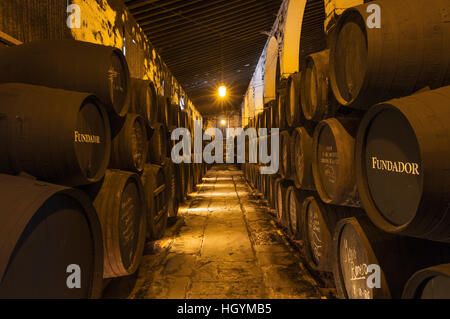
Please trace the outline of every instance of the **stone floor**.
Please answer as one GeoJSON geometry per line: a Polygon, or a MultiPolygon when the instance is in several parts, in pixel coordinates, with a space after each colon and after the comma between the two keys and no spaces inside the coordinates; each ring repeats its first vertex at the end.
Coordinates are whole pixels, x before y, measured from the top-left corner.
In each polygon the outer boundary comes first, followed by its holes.
{"type": "Polygon", "coordinates": [[[114,280],[105,288],[104,298],[200,299],[205,298],[217,299],[261,298],[325,298],[316,282],[302,265],[298,254],[289,244],[281,231],[277,228],[273,216],[267,212],[267,208],[260,205],[260,199],[254,195],[245,180],[242,172],[233,166],[214,166],[207,174],[189,201],[180,208],[178,219],[169,226],[164,239],[153,243],[146,248],[145,255],[139,270],[134,276],[114,280]]]}

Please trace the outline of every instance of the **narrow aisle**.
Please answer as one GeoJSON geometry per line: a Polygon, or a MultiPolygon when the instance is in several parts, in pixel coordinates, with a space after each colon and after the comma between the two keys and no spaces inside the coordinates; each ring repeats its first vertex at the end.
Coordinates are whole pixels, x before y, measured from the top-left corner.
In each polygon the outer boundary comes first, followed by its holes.
{"type": "Polygon", "coordinates": [[[155,243],[147,250],[136,278],[124,280],[112,283],[106,292],[105,297],[116,297],[125,291],[127,284],[131,294],[119,297],[140,298],[185,298],[189,299],[204,298],[229,299],[248,298],[322,298],[321,294],[316,283],[301,265],[299,255],[284,239],[280,231],[276,228],[273,217],[262,207],[258,206],[258,199],[252,196],[251,190],[246,183],[242,172],[233,166],[217,165],[210,170],[186,206],[181,208],[177,222],[168,228],[165,238],[155,243]]]}

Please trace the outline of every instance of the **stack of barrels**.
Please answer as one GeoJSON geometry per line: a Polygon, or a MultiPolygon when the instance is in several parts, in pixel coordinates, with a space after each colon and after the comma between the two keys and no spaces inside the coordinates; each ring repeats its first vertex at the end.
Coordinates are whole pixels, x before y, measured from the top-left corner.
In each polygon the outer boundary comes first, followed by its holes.
{"type": "Polygon", "coordinates": [[[261,175],[261,162],[246,163],[244,169],[249,184],[256,188],[276,212],[279,222],[299,245],[306,264],[314,273],[333,275],[338,298],[450,298],[450,46],[450,26],[447,14],[440,1],[410,0],[407,11],[401,2],[381,0],[346,9],[329,36],[327,49],[308,56],[300,68],[301,72],[279,80],[276,100],[266,104],[265,109],[250,122],[249,127],[260,128],[261,119],[270,117],[267,128],[279,128],[279,170],[277,174],[261,175]],[[371,27],[366,23],[372,11],[366,7],[371,4],[380,6],[382,14],[381,28],[371,27]]]}
{"type": "Polygon", "coordinates": [[[179,203],[184,200],[187,193],[181,186],[185,176],[185,166],[174,164],[170,158],[170,132],[180,125],[183,112],[166,97],[157,95],[155,87],[151,81],[130,78],[127,62],[121,51],[115,48],[70,40],[32,42],[18,46],[1,48],[0,53],[0,196],[0,245],[2,249],[0,260],[0,298],[100,298],[105,279],[131,275],[139,268],[146,241],[163,238],[169,216],[176,217],[179,203]]]}

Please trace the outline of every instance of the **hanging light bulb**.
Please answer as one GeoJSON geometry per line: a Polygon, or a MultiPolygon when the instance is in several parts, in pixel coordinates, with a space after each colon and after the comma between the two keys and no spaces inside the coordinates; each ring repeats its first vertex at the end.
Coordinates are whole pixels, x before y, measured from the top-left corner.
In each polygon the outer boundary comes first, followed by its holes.
{"type": "Polygon", "coordinates": [[[226,97],[227,91],[226,87],[224,86],[220,86],[219,89],[219,96],[222,98],[226,97]]]}

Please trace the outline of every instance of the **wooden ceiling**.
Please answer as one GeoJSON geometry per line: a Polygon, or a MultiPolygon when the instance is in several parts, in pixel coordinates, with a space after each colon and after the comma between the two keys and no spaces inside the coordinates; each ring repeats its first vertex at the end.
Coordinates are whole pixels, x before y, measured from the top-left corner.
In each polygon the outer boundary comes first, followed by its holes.
{"type": "Polygon", "coordinates": [[[195,105],[203,115],[218,115],[239,108],[271,29],[283,0],[133,0],[125,2],[131,12],[174,75],[184,88],[195,105]],[[222,83],[227,87],[230,95],[224,101],[220,102],[217,97],[217,88],[222,83]]]}

